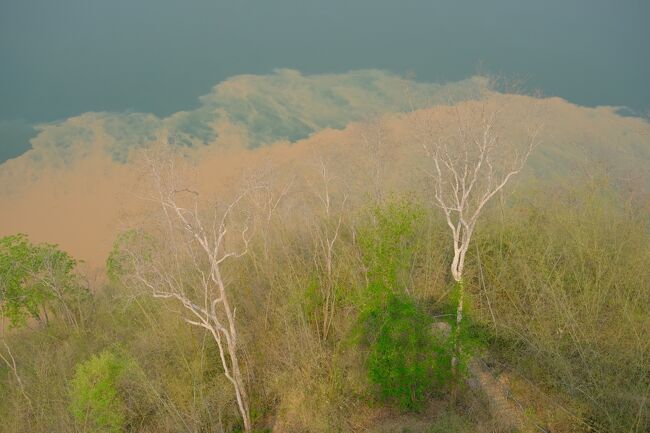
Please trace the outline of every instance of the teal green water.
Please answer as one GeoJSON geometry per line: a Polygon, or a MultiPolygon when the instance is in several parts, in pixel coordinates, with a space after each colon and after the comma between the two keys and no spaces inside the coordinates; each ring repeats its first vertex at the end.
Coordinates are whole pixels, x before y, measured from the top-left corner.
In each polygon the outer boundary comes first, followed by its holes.
{"type": "Polygon", "coordinates": [[[650,3],[646,0],[490,0],[398,0],[175,0],[8,0],[0,2],[0,161],[24,151],[32,132],[29,124],[62,119],[88,111],[145,112],[161,116],[197,106],[197,98],[228,77],[244,73],[267,74],[278,68],[294,68],[306,73],[342,72],[364,68],[383,69],[401,74],[413,71],[419,81],[452,82],[473,75],[478,69],[524,78],[530,87],[540,87],[545,94],[561,96],[582,105],[624,105],[641,112],[650,107],[650,49],[650,3]]]}

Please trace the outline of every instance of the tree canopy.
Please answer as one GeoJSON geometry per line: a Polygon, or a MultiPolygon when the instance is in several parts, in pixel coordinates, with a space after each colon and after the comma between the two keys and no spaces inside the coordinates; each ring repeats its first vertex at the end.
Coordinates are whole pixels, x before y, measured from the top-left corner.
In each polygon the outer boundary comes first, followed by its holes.
{"type": "Polygon", "coordinates": [[[41,313],[47,315],[46,309],[48,302],[54,300],[63,301],[67,293],[79,287],[74,271],[77,264],[76,260],[53,244],[32,244],[25,234],[17,234],[0,238],[0,315],[8,320],[12,326],[17,326],[25,323],[28,318],[41,319],[41,313]]]}

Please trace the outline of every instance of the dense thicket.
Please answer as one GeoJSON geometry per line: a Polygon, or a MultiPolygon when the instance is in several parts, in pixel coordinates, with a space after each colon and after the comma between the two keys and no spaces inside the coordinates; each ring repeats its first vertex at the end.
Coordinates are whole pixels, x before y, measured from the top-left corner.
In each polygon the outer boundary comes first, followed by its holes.
{"type": "MultiPolygon", "coordinates": [[[[449,256],[446,228],[438,213],[419,198],[349,201],[339,214],[312,212],[307,225],[290,218],[293,203],[269,220],[267,229],[252,241],[249,254],[224,268],[235,305],[254,428],[279,432],[390,431],[500,431],[478,389],[466,386],[455,404],[449,403],[449,350],[443,323],[453,311],[453,285],[447,272],[449,256]],[[322,247],[322,239],[340,226],[331,256],[322,247]]],[[[465,349],[478,342],[472,356],[502,376],[535,425],[554,431],[644,432],[650,428],[650,346],[646,335],[650,325],[650,236],[647,203],[612,185],[605,175],[588,179],[573,178],[550,185],[523,184],[508,198],[490,207],[470,250],[466,288],[470,301],[465,349]]],[[[216,346],[203,330],[186,324],[174,303],[154,299],[115,279],[86,298],[62,296],[60,301],[74,306],[73,326],[59,305],[47,324],[32,320],[4,324],[0,384],[0,432],[77,432],[88,431],[175,432],[237,431],[241,426],[231,387],[223,375],[216,346]]],[[[0,255],[4,268],[1,289],[4,315],[15,313],[20,283],[29,287],[27,294],[49,287],[35,282],[44,276],[36,272],[18,281],[15,267],[8,267],[12,252],[24,257],[29,245],[24,237],[4,239],[0,255]]],[[[61,294],[78,293],[79,279],[69,279],[75,263],[66,261],[58,289],[61,294]]],[[[39,316],[30,298],[24,298],[26,315],[39,316]]],[[[38,302],[57,303],[44,291],[38,302]]],[[[39,269],[42,261],[28,261],[39,269]]]]}

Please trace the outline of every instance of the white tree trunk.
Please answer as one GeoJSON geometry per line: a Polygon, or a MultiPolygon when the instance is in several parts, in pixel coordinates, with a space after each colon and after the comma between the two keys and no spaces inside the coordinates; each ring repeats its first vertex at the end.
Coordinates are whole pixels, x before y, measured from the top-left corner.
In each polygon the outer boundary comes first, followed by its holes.
{"type": "MultiPolygon", "coordinates": [[[[465,297],[463,279],[464,261],[477,220],[488,202],[503,189],[510,179],[521,171],[536,144],[540,127],[536,123],[528,124],[524,121],[513,124],[500,121],[500,116],[505,108],[517,110],[517,107],[506,107],[485,100],[468,102],[439,110],[456,120],[451,122],[441,122],[434,118],[426,117],[429,112],[423,111],[416,128],[417,136],[432,166],[429,173],[433,186],[433,203],[443,211],[452,235],[454,253],[451,265],[451,273],[458,291],[458,302],[456,312],[456,327],[453,334],[452,374],[456,378],[461,350],[460,335],[465,297]],[[510,132],[524,126],[523,135],[510,132]]],[[[527,114],[515,111],[516,115],[527,114]]]]}
{"type": "MultiPolygon", "coordinates": [[[[226,377],[233,387],[238,409],[246,433],[251,433],[250,402],[245,381],[242,372],[235,307],[223,276],[223,266],[226,261],[247,255],[250,238],[247,215],[233,215],[243,199],[255,186],[239,194],[226,206],[220,207],[214,204],[212,217],[204,221],[199,212],[198,193],[176,185],[173,160],[149,159],[156,188],[155,202],[159,204],[162,211],[162,218],[159,228],[160,234],[152,242],[151,237],[143,236],[141,245],[130,245],[123,249],[131,268],[130,280],[147,291],[154,297],[174,300],[182,305],[186,314],[184,320],[188,323],[205,329],[210,332],[218,348],[220,363],[226,377]],[[191,206],[182,206],[189,201],[191,206]]],[[[275,207],[280,199],[270,202],[275,207]]]]}

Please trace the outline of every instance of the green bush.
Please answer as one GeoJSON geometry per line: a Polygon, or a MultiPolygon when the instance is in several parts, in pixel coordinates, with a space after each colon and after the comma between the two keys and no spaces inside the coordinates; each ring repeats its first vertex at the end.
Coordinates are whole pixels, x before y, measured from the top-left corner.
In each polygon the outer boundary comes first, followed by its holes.
{"type": "Polygon", "coordinates": [[[129,368],[130,361],[107,350],[78,365],[71,383],[71,403],[70,408],[73,415],[78,422],[84,426],[92,426],[93,431],[109,433],[124,431],[127,421],[127,409],[124,397],[120,394],[119,384],[129,368]]]}
{"type": "Polygon", "coordinates": [[[443,383],[449,376],[449,358],[443,355],[446,351],[445,342],[436,339],[431,332],[432,318],[420,309],[414,301],[405,295],[390,294],[386,305],[371,309],[364,317],[364,321],[369,351],[366,363],[369,379],[378,386],[383,399],[394,401],[403,409],[415,410],[419,409],[430,392],[443,383]]]}
{"type": "Polygon", "coordinates": [[[87,294],[85,289],[81,287],[75,274],[76,260],[53,244],[32,244],[24,233],[0,238],[0,317],[6,317],[12,326],[24,325],[29,317],[41,321],[41,311],[47,319],[47,310],[61,315],[71,323],[77,320],[70,305],[77,302],[87,294]],[[53,309],[53,302],[58,308],[53,309]]]}
{"type": "Polygon", "coordinates": [[[403,409],[418,410],[429,393],[448,378],[450,362],[441,361],[448,360],[448,342],[434,337],[431,327],[432,319],[405,290],[408,286],[409,279],[406,274],[410,269],[417,246],[416,232],[423,213],[418,207],[407,201],[399,201],[373,207],[370,213],[369,224],[360,230],[359,246],[367,269],[368,284],[360,313],[359,321],[363,336],[362,341],[367,349],[366,366],[369,380],[377,386],[382,399],[395,402],[403,409]]]}
{"type": "Polygon", "coordinates": [[[417,246],[416,237],[417,230],[422,221],[424,213],[421,208],[406,200],[388,202],[383,205],[375,205],[368,213],[368,223],[362,226],[359,231],[359,244],[364,262],[367,270],[368,278],[371,283],[380,283],[395,290],[404,288],[408,280],[406,273],[408,272],[417,246]]]}

